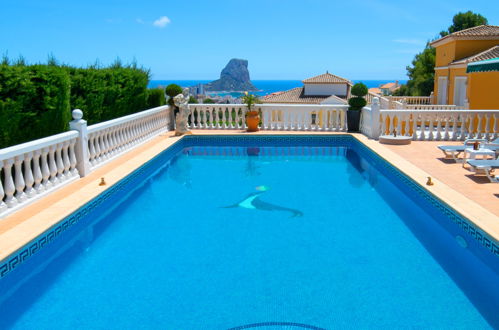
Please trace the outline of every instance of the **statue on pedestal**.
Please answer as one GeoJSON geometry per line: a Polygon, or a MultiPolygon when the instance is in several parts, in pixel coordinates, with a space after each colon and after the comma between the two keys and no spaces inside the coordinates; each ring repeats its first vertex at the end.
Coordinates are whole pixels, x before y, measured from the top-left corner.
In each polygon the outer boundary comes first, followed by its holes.
{"type": "Polygon", "coordinates": [[[189,134],[190,132],[188,128],[188,118],[190,111],[188,104],[189,98],[189,89],[184,87],[182,94],[178,94],[178,95],[174,97],[174,104],[179,108],[179,112],[177,114],[176,119],[176,123],[175,136],[181,136],[179,135],[189,134]]]}

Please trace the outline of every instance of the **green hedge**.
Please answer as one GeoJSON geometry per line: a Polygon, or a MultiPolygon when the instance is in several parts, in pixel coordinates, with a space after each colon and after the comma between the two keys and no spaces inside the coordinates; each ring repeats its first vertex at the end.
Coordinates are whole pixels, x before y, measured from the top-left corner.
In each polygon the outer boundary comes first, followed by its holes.
{"type": "Polygon", "coordinates": [[[166,104],[166,100],[165,93],[164,89],[160,88],[156,88],[154,89],[149,89],[147,92],[147,108],[152,108],[164,105],[166,104]]]}
{"type": "Polygon", "coordinates": [[[82,109],[84,113],[84,119],[86,119],[89,125],[134,113],[147,108],[147,93],[148,73],[143,70],[132,68],[117,67],[100,69],[94,68],[68,68],[71,78],[71,98],[70,103],[72,108],[82,109]]]}
{"type": "Polygon", "coordinates": [[[104,68],[91,67],[87,68],[77,68],[52,64],[46,65],[26,65],[22,62],[12,65],[4,60],[0,65],[0,148],[25,142],[63,132],[67,130],[71,119],[71,109],[79,108],[83,110],[84,116],[89,125],[134,113],[149,108],[155,102],[165,102],[151,95],[158,92],[148,92],[147,86],[149,77],[149,72],[134,65],[125,67],[120,65],[104,68]]]}
{"type": "Polygon", "coordinates": [[[70,78],[68,72],[60,67],[41,65],[24,66],[19,64],[13,66],[2,64],[0,68],[0,148],[59,133],[67,130],[71,118],[70,105],[70,78]]]}

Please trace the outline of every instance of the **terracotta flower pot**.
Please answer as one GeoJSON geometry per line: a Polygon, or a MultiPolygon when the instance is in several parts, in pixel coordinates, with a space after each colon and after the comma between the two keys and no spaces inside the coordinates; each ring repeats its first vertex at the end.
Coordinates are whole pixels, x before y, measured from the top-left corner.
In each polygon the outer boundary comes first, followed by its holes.
{"type": "Polygon", "coordinates": [[[257,111],[249,111],[247,114],[246,118],[247,130],[249,132],[255,132],[259,130],[258,126],[260,121],[259,112],[257,111]]]}

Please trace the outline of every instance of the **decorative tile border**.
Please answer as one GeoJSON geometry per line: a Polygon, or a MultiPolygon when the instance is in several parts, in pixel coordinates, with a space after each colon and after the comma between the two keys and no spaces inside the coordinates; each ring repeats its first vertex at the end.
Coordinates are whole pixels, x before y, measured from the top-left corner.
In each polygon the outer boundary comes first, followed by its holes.
{"type": "Polygon", "coordinates": [[[429,203],[463,230],[494,255],[499,257],[499,244],[484,232],[431,193],[426,190],[413,180],[362,143],[349,135],[282,135],[276,136],[268,135],[254,136],[218,135],[210,136],[186,136],[124,178],[92,200],[64,219],[55,226],[42,234],[0,264],[0,280],[48,244],[52,242],[70,228],[81,221],[88,214],[116,193],[126,188],[133,181],[142,178],[155,171],[157,159],[163,159],[168,161],[185,148],[190,147],[215,146],[230,147],[264,147],[268,146],[279,147],[291,145],[317,147],[321,146],[352,147],[362,153],[362,157],[367,159],[380,170],[391,177],[395,177],[429,203]]]}

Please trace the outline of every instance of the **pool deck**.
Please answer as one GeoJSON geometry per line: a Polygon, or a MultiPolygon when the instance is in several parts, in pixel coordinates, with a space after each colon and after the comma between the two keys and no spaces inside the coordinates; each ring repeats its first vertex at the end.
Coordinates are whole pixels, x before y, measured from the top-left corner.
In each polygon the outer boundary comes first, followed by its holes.
{"type": "MultiPolygon", "coordinates": [[[[351,134],[402,171],[486,232],[497,241],[499,241],[499,184],[489,183],[486,177],[475,177],[459,164],[449,162],[441,159],[443,154],[435,146],[439,144],[457,144],[461,142],[414,142],[410,145],[400,146],[383,145],[360,134],[351,134]],[[431,186],[425,186],[427,176],[431,176],[435,184],[431,186]]],[[[173,136],[173,131],[160,135],[116,158],[92,172],[87,176],[69,184],[36,201],[22,209],[0,220],[0,262],[69,215],[180,139],[173,136]],[[99,186],[101,176],[105,178],[107,185],[99,186]]],[[[238,130],[194,130],[193,135],[296,135],[329,135],[346,133],[267,131],[248,133],[238,130]]]]}

